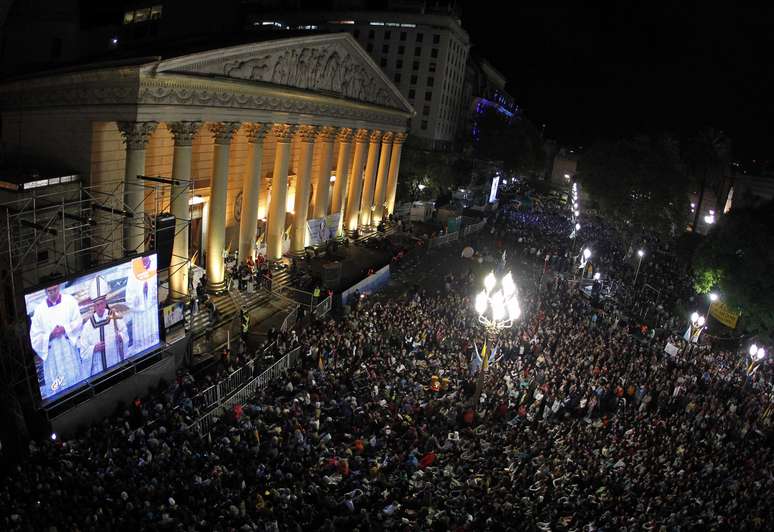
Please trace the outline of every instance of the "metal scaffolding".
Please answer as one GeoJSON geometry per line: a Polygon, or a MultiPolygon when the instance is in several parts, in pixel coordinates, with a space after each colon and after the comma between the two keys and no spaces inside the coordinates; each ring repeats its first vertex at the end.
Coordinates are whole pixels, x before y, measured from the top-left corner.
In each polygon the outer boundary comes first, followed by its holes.
{"type": "MultiPolygon", "coordinates": [[[[160,240],[156,220],[159,214],[170,212],[174,200],[184,194],[190,202],[193,182],[140,176],[135,183],[125,185],[123,180],[95,186],[83,186],[75,175],[65,183],[62,179],[37,182],[33,186],[25,185],[12,192],[0,191],[0,198],[9,200],[0,204],[0,324],[17,324],[16,330],[26,329],[23,319],[26,313],[24,294],[31,289],[64,279],[132,254],[153,249],[160,240]],[[127,186],[142,188],[142,205],[126,205],[124,197],[127,186]],[[140,249],[128,249],[125,244],[132,235],[142,235],[140,249]]],[[[4,357],[3,366],[8,366],[3,373],[3,386],[14,385],[26,377],[28,384],[34,381],[29,374],[31,367],[21,355],[4,357]]],[[[160,283],[167,282],[171,273],[187,266],[188,257],[172,256],[169,268],[158,270],[160,283]]],[[[172,239],[190,226],[190,216],[175,223],[172,239]]]]}

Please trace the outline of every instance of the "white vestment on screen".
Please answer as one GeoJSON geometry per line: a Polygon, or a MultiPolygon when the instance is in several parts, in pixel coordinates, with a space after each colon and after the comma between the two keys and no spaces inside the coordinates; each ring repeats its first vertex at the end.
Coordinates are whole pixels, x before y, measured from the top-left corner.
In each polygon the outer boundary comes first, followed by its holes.
{"type": "Polygon", "coordinates": [[[110,318],[110,311],[106,308],[101,315],[94,313],[91,319],[84,324],[80,339],[80,353],[84,363],[84,375],[93,376],[106,370],[124,360],[128,354],[128,330],[123,318],[110,318]],[[94,351],[94,347],[99,342],[105,342],[104,352],[94,351]]]}
{"type": "Polygon", "coordinates": [[[82,326],[82,319],[77,301],[72,295],[60,293],[58,301],[53,304],[46,299],[36,306],[32,319],[30,334],[32,347],[43,361],[44,377],[44,383],[41,389],[41,395],[44,399],[76,384],[82,379],[81,362],[76,349],[82,326]],[[56,338],[49,338],[55,327],[62,325],[66,334],[56,338]]]}
{"type": "Polygon", "coordinates": [[[143,258],[133,259],[126,287],[126,302],[131,311],[132,323],[132,344],[131,353],[136,354],[157,344],[159,335],[157,295],[157,281],[155,257],[147,266],[142,262],[143,258]]]}

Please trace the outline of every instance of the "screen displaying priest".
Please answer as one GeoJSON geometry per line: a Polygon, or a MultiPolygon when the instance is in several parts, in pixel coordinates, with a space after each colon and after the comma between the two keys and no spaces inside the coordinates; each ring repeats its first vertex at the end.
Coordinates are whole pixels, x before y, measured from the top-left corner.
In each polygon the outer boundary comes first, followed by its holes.
{"type": "Polygon", "coordinates": [[[93,306],[93,312],[90,319],[84,323],[80,338],[80,355],[83,362],[84,375],[88,377],[101,373],[123,361],[128,355],[128,343],[129,337],[125,320],[118,312],[109,308],[107,301],[110,290],[108,282],[101,276],[97,276],[91,281],[89,289],[89,296],[93,306]]]}
{"type": "Polygon", "coordinates": [[[62,293],[60,284],[45,288],[46,298],[35,307],[31,322],[30,337],[33,350],[42,362],[43,370],[43,382],[41,386],[41,397],[45,399],[82,381],[80,360],[76,349],[82,327],[82,320],[78,302],[72,295],[62,293]]]}

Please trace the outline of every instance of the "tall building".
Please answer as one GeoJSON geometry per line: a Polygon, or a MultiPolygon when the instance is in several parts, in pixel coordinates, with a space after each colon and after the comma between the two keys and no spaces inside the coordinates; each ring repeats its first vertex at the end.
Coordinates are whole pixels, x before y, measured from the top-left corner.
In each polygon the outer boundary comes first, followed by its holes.
{"type": "Polygon", "coordinates": [[[476,53],[470,53],[466,66],[462,100],[465,107],[461,114],[458,129],[460,146],[469,146],[478,140],[478,119],[480,115],[488,110],[495,110],[506,122],[520,117],[520,110],[511,96],[506,92],[505,88],[507,81],[504,75],[497,70],[493,65],[476,53]]]}
{"type": "Polygon", "coordinates": [[[246,16],[248,27],[258,30],[273,29],[278,32],[297,31],[346,32],[352,35],[393,82],[416,110],[417,114],[410,126],[412,142],[417,147],[439,151],[451,151],[469,102],[465,101],[463,91],[470,41],[468,34],[462,27],[460,19],[448,3],[434,5],[423,2],[400,2],[389,5],[394,10],[384,11],[371,11],[358,9],[321,11],[291,10],[267,10],[263,2],[246,16]]]}

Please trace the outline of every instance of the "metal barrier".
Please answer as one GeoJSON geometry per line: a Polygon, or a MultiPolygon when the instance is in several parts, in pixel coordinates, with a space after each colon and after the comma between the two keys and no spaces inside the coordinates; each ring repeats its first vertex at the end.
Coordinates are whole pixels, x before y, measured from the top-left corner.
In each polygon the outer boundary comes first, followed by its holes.
{"type": "Polygon", "coordinates": [[[301,290],[288,285],[278,286],[275,285],[272,279],[264,275],[263,278],[263,288],[269,291],[271,294],[284,299],[289,302],[305,305],[311,310],[313,307],[314,296],[312,292],[301,290]]]}
{"type": "Polygon", "coordinates": [[[477,232],[481,230],[486,224],[486,220],[482,220],[481,222],[471,225],[465,226],[463,232],[465,237],[469,235],[477,232]]]}
{"type": "MultiPolygon", "coordinates": [[[[297,365],[301,357],[300,346],[293,349],[256,377],[250,379],[227,395],[220,395],[217,403],[213,409],[200,417],[187,428],[194,428],[200,435],[207,434],[222,415],[224,410],[236,404],[245,403],[255,396],[256,392],[267,385],[273,380],[284,375],[288,370],[297,365]]],[[[229,379],[240,371],[232,373],[229,379]]],[[[221,381],[218,386],[222,384],[227,381],[221,381]]]]}
{"type": "Polygon", "coordinates": [[[332,305],[332,297],[328,296],[315,307],[314,311],[314,315],[318,318],[322,318],[330,312],[332,305]]]}
{"type": "Polygon", "coordinates": [[[450,242],[459,240],[459,232],[455,232],[437,237],[429,240],[427,248],[432,248],[441,246],[446,244],[450,242]]]}
{"type": "Polygon", "coordinates": [[[281,332],[286,332],[292,328],[296,322],[298,315],[298,305],[284,318],[281,328],[281,332]]]}

